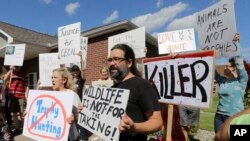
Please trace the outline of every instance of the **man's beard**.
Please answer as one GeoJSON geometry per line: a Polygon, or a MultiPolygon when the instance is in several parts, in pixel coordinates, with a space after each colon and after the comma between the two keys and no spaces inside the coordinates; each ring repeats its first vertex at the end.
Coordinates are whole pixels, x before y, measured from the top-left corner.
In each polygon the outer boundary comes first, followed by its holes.
{"type": "Polygon", "coordinates": [[[117,72],[112,74],[113,73],[109,73],[111,74],[111,78],[117,81],[117,82],[121,82],[125,77],[128,73],[128,69],[127,68],[121,69],[119,69],[113,66],[110,67],[110,71],[113,70],[117,70],[117,72]]]}

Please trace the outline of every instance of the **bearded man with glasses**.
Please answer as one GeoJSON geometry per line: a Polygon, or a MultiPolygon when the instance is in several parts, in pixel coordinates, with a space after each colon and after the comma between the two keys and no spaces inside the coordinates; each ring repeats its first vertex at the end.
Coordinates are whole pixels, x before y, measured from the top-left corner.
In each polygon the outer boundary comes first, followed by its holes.
{"type": "Polygon", "coordinates": [[[147,134],[155,132],[161,129],[162,125],[162,119],[160,109],[160,105],[159,105],[156,92],[148,81],[142,78],[140,72],[137,70],[135,62],[135,56],[134,52],[131,47],[125,44],[116,44],[111,50],[110,56],[106,61],[108,64],[111,78],[113,79],[115,83],[112,87],[115,88],[130,89],[130,94],[126,110],[126,114],[121,117],[121,121],[119,126],[120,132],[120,141],[147,141],[147,134]]]}

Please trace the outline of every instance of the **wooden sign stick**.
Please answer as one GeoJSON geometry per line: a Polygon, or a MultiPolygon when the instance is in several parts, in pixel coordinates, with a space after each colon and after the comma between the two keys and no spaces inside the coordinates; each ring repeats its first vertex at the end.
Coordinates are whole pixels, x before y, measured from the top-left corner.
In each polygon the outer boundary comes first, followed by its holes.
{"type": "Polygon", "coordinates": [[[171,138],[172,133],[172,129],[173,117],[173,105],[172,104],[168,104],[166,105],[168,110],[168,114],[166,115],[168,115],[167,126],[166,137],[166,141],[171,141],[172,139],[171,140],[172,136],[171,138]]]}
{"type": "Polygon", "coordinates": [[[12,79],[13,71],[14,70],[11,70],[9,80],[9,87],[10,89],[12,79]]]}

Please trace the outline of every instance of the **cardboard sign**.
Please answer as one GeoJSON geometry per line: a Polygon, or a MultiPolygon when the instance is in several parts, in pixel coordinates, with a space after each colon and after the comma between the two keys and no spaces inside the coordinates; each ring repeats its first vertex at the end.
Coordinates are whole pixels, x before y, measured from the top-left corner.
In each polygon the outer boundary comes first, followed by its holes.
{"type": "Polygon", "coordinates": [[[141,28],[136,29],[126,32],[113,36],[109,37],[108,40],[108,54],[110,54],[110,52],[113,46],[117,44],[126,44],[130,46],[133,50],[136,58],[140,58],[145,57],[145,53],[144,50],[146,47],[146,41],[145,37],[146,33],[145,31],[145,27],[141,27],[141,28]]]}
{"type": "Polygon", "coordinates": [[[87,53],[88,41],[88,37],[81,37],[81,44],[82,58],[83,66],[81,67],[86,68],[87,53]]]}
{"type": "Polygon", "coordinates": [[[84,108],[79,115],[78,120],[78,124],[82,126],[100,137],[105,140],[116,141],[118,141],[120,133],[119,132],[119,125],[121,116],[126,113],[125,112],[129,95],[129,90],[111,88],[87,86],[83,93],[83,97],[82,101],[84,106],[84,108]]]}
{"type": "Polygon", "coordinates": [[[76,62],[80,62],[80,56],[76,55],[79,53],[81,46],[81,40],[80,36],[81,32],[81,23],[79,22],[73,24],[61,27],[58,28],[58,42],[59,48],[58,46],[59,51],[58,53],[60,61],[61,64],[72,63],[76,62]]]}
{"type": "Polygon", "coordinates": [[[55,69],[60,67],[60,65],[58,57],[58,53],[46,53],[42,54],[39,54],[39,79],[41,83],[40,86],[52,86],[52,71],[55,69]]]}
{"type": "Polygon", "coordinates": [[[196,50],[195,39],[194,33],[194,29],[192,28],[190,29],[179,30],[168,32],[160,33],[158,34],[158,38],[159,54],[163,54],[170,53],[170,51],[175,52],[182,52],[187,51],[196,50]]]}
{"type": "Polygon", "coordinates": [[[234,5],[234,1],[232,0],[222,0],[210,7],[196,14],[196,25],[198,33],[199,41],[199,45],[202,50],[215,50],[218,52],[216,53],[218,58],[225,57],[230,57],[235,56],[239,54],[240,50],[239,46],[233,42],[232,41],[237,31],[236,28],[235,20],[234,5]]]}
{"type": "Polygon", "coordinates": [[[197,52],[186,54],[179,54],[174,60],[169,56],[165,56],[153,58],[145,59],[143,61],[144,64],[145,78],[151,82],[153,86],[156,90],[158,94],[159,101],[163,103],[169,103],[179,105],[183,105],[199,107],[204,108],[209,108],[211,100],[214,80],[214,51],[203,51],[201,52],[197,52]]]}
{"type": "Polygon", "coordinates": [[[5,47],[5,52],[4,65],[7,66],[12,66],[10,65],[17,66],[23,66],[23,63],[25,51],[26,44],[10,44],[5,47]]]}
{"type": "Polygon", "coordinates": [[[70,116],[72,112],[74,93],[72,92],[45,91],[39,90],[30,90],[29,93],[27,107],[27,114],[25,117],[23,129],[23,135],[36,140],[43,141],[67,141],[68,139],[69,129],[70,125],[67,121],[67,117],[71,117],[70,116]]]}

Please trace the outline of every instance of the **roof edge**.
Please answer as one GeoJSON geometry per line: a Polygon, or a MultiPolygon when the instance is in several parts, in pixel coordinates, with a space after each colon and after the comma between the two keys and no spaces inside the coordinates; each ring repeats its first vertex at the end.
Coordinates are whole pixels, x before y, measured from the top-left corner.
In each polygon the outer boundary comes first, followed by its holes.
{"type": "Polygon", "coordinates": [[[11,36],[7,33],[1,29],[0,30],[0,34],[4,35],[7,39],[7,43],[9,43],[13,42],[13,37],[11,36]]]}
{"type": "MultiPolygon", "coordinates": [[[[116,31],[120,29],[132,30],[140,27],[138,27],[138,26],[128,20],[123,20],[121,21],[120,21],[106,25],[105,25],[95,28],[90,29],[86,31],[81,32],[81,36],[88,37],[88,38],[92,38],[106,34],[111,32],[116,31]]],[[[157,39],[148,33],[146,31],[146,42],[147,42],[155,46],[158,46],[157,39]]]]}

